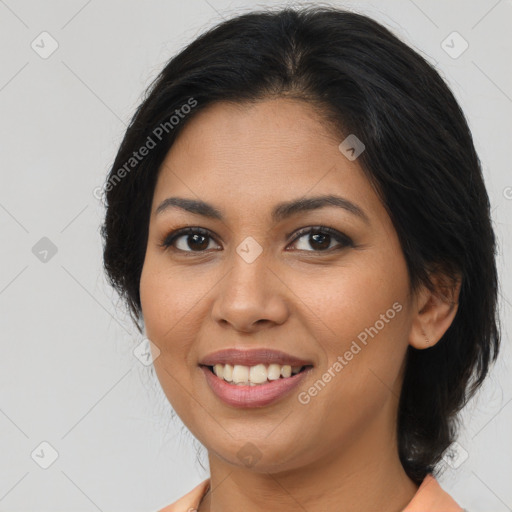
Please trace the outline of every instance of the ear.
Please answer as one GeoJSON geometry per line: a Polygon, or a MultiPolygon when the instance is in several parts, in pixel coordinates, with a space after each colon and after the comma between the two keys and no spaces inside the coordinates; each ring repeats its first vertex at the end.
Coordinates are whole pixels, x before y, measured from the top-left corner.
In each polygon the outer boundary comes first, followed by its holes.
{"type": "Polygon", "coordinates": [[[435,345],[442,337],[452,323],[458,310],[458,305],[461,281],[460,275],[455,279],[448,278],[446,275],[440,273],[431,275],[431,280],[434,286],[433,292],[423,285],[417,293],[415,303],[415,313],[409,337],[409,344],[417,349],[424,349],[435,345]]]}

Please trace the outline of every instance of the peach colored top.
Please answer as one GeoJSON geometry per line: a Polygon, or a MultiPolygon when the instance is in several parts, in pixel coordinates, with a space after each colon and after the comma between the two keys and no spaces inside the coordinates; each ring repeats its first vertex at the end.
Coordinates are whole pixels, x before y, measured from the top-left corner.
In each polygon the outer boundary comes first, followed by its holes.
{"type": "MultiPolygon", "coordinates": [[[[443,490],[435,478],[432,474],[428,474],[424,479],[413,498],[402,512],[465,512],[447,492],[443,490]]],[[[185,495],[175,502],[157,511],[158,512],[196,512],[202,498],[208,490],[210,483],[210,479],[208,478],[195,487],[185,495]]]]}

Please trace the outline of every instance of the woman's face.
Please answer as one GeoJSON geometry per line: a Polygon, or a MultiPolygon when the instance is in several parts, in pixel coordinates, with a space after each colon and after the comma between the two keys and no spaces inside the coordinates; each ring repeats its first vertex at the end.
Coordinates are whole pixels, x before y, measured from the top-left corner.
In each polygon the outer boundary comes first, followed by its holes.
{"type": "MultiPolygon", "coordinates": [[[[233,465],[251,467],[253,471],[277,472],[343,456],[357,464],[363,451],[374,454],[384,446],[394,446],[396,413],[404,359],[414,313],[406,265],[397,236],[388,214],[355,160],[349,160],[338,147],[341,141],[322,123],[312,105],[284,98],[247,105],[216,103],[196,115],[184,128],[163,163],[154,192],[147,248],[140,284],[140,294],[147,337],[161,350],[154,364],[161,386],[177,414],[213,457],[233,465]],[[226,383],[201,365],[211,353],[224,349],[262,349],[278,350],[309,364],[276,398],[273,393],[286,377],[268,382],[262,388],[226,383]],[[205,202],[221,214],[221,219],[169,205],[156,213],[162,202],[171,197],[205,202]],[[277,205],[320,196],[336,196],[344,200],[314,208],[276,209],[277,205]],[[172,232],[188,226],[208,232],[179,235],[167,248],[161,245],[172,232]],[[224,390],[221,398],[212,388],[224,390]]],[[[264,379],[268,364],[259,367],[255,359],[251,365],[241,365],[230,378],[245,379],[245,366],[257,366],[251,376],[264,379]]],[[[239,361],[232,354],[223,363],[239,361]]]]}

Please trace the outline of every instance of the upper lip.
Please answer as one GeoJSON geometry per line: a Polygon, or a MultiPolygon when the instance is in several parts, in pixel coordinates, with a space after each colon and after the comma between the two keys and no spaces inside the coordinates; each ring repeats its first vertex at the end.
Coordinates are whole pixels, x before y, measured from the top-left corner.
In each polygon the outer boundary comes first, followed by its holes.
{"type": "Polygon", "coordinates": [[[209,354],[202,359],[198,364],[206,366],[213,366],[216,364],[235,364],[249,366],[254,366],[258,364],[275,364],[295,366],[303,366],[312,365],[312,362],[277,350],[267,348],[249,349],[244,350],[232,348],[217,351],[209,354]]]}

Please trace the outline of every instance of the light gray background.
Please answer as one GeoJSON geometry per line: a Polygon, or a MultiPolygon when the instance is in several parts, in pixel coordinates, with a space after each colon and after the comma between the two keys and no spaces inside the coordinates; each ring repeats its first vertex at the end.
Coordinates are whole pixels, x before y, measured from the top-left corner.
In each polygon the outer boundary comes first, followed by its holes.
{"type": "MultiPolygon", "coordinates": [[[[131,353],[141,340],[103,276],[99,227],[104,212],[92,191],[102,184],[126,127],[147,86],[171,56],[201,32],[224,18],[275,2],[208,0],[173,1],[97,0],[49,1],[0,0],[0,169],[1,177],[0,200],[0,307],[2,350],[0,365],[0,511],[152,511],[175,500],[209,475],[196,463],[196,446],[179,421],[170,421],[171,410],[149,369],[131,353]],[[39,455],[44,440],[58,452],[58,459],[47,469],[42,469],[31,456],[35,449],[39,455]],[[58,252],[43,263],[31,250],[42,237],[50,238],[58,252]],[[30,46],[33,41],[49,50],[49,40],[41,44],[39,35],[45,30],[58,42],[58,49],[45,60],[30,46]]],[[[451,1],[402,0],[398,1],[335,3],[375,17],[433,62],[449,84],[466,112],[482,162],[500,244],[499,264],[502,284],[503,348],[500,359],[479,396],[466,409],[456,460],[446,467],[440,483],[470,512],[512,511],[512,392],[509,306],[512,194],[512,179],[509,155],[512,107],[511,40],[512,8],[511,0],[451,1]],[[455,30],[470,44],[464,53],[454,60],[440,45],[455,30]]]]}

